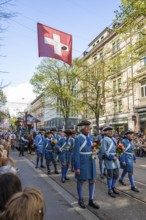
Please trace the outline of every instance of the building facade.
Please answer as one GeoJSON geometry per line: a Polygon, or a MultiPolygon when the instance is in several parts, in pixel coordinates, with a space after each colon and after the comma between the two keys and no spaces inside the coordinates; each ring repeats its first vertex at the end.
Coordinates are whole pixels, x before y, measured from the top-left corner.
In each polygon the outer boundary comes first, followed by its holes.
{"type": "Polygon", "coordinates": [[[35,122],[34,124],[37,129],[42,128],[44,128],[44,97],[45,96],[41,95],[39,96],[34,100],[31,102],[30,111],[29,113],[34,117],[34,122],[35,122]]]}
{"type": "MultiPolygon", "coordinates": [[[[140,34],[137,30],[130,30],[129,33],[121,34],[116,33],[113,28],[105,28],[89,45],[88,50],[83,53],[82,59],[87,62],[89,67],[97,65],[102,59],[106,66],[106,75],[105,88],[109,88],[105,93],[104,108],[104,112],[100,115],[99,124],[104,125],[110,124],[116,129],[132,129],[136,132],[141,131],[146,133],[146,51],[141,54],[137,52],[139,52],[138,43],[144,36],[140,34]],[[128,53],[131,47],[135,48],[136,51],[128,53]],[[135,58],[135,54],[139,54],[139,57],[135,58]]],[[[93,126],[95,126],[95,121],[93,117],[92,113],[88,112],[88,118],[92,120],[93,126]]],[[[138,22],[144,23],[143,29],[146,29],[146,22],[143,17],[138,22]]]]}

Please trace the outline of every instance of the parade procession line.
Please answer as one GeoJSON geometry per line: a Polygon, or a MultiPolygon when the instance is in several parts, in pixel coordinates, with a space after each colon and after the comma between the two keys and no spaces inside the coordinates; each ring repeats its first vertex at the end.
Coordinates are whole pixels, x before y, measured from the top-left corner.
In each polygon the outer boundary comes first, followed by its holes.
{"type": "MultiPolygon", "coordinates": [[[[133,219],[134,220],[146,220],[146,201],[145,203],[146,196],[145,187],[141,185],[140,187],[138,183],[137,182],[137,187],[139,188],[141,192],[140,193],[136,193],[130,190],[130,186],[127,178],[125,178],[127,184],[126,188],[124,185],[124,187],[118,184],[117,188],[120,192],[120,196],[118,196],[114,199],[108,196],[107,192],[106,181],[101,180],[98,175],[96,183],[95,195],[95,199],[100,206],[101,207],[99,210],[95,210],[87,205],[87,209],[91,212],[96,215],[96,219],[109,220],[122,220],[124,219],[129,220],[133,219]]],[[[46,174],[48,179],[52,179],[53,180],[62,188],[74,198],[74,204],[78,205],[77,204],[76,182],[75,178],[74,177],[74,173],[73,173],[69,171],[67,176],[71,179],[63,184],[60,180],[60,174],[56,176],[53,172],[53,166],[51,166],[52,170],[52,172],[48,177],[46,170],[47,169],[41,169],[43,173],[45,173],[46,174]]],[[[88,203],[88,184],[86,183],[84,184],[83,193],[86,204],[88,203]]],[[[30,155],[26,153],[26,157],[34,164],[36,159],[35,155],[30,155]]],[[[84,210],[83,210],[79,208],[80,212],[85,213],[84,210]]],[[[93,218],[88,218],[85,214],[85,219],[95,219],[93,218]]],[[[97,171],[99,171],[98,166],[97,167],[97,171]]]]}

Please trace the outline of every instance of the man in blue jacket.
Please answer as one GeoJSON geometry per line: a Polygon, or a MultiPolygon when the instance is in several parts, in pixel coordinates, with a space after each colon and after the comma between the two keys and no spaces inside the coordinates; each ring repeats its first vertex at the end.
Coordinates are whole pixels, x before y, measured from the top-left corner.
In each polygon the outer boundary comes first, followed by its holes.
{"type": "MultiPolygon", "coordinates": [[[[81,208],[86,208],[86,206],[84,202],[83,197],[82,191],[83,185],[84,182],[87,181],[89,182],[89,201],[88,205],[96,209],[97,209],[101,208],[99,206],[94,200],[95,181],[96,177],[96,168],[95,157],[97,157],[93,155],[92,142],[93,144],[93,137],[90,135],[89,135],[91,127],[90,126],[91,123],[89,121],[85,120],[84,120],[77,125],[81,127],[81,134],[80,134],[75,138],[74,155],[74,162],[75,176],[77,180],[77,189],[79,200],[79,202],[78,202],[81,208]]],[[[95,154],[96,156],[96,151],[95,154]]]]}
{"type": "Polygon", "coordinates": [[[132,135],[134,132],[129,130],[125,132],[125,136],[122,141],[122,143],[124,146],[125,150],[120,158],[121,166],[121,167],[123,170],[123,171],[119,180],[119,183],[123,185],[126,185],[123,180],[124,180],[125,175],[128,173],[129,180],[131,185],[131,190],[135,192],[139,192],[139,191],[135,186],[135,184],[133,174],[133,162],[136,162],[136,158],[134,154],[134,145],[132,139],[133,139],[132,135]]]}
{"type": "Polygon", "coordinates": [[[102,148],[105,159],[104,160],[105,166],[107,170],[107,181],[108,191],[108,195],[114,198],[116,197],[115,194],[117,194],[118,196],[119,192],[115,188],[117,180],[119,176],[119,170],[120,164],[118,158],[118,157],[116,154],[117,142],[115,138],[113,136],[113,128],[110,126],[106,126],[108,127],[103,128],[104,133],[104,137],[102,141],[102,148]]]}

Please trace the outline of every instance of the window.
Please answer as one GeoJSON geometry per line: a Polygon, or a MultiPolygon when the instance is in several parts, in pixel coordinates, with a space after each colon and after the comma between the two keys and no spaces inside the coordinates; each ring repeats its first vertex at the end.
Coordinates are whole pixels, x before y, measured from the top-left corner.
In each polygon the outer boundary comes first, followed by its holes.
{"type": "Polygon", "coordinates": [[[113,53],[117,52],[120,48],[120,41],[118,40],[116,41],[112,44],[112,47],[113,53]]]}
{"type": "Polygon", "coordinates": [[[97,55],[93,57],[93,60],[96,61],[97,59],[97,55]]]}
{"type": "Polygon", "coordinates": [[[119,60],[115,60],[112,67],[112,71],[113,73],[118,72],[122,71],[121,70],[121,61],[119,60]]]}
{"type": "Polygon", "coordinates": [[[99,58],[103,58],[103,52],[102,50],[99,54],[99,58]]]}
{"type": "Polygon", "coordinates": [[[114,94],[120,93],[121,91],[121,78],[119,78],[113,81],[113,90],[114,94]]]}
{"type": "Polygon", "coordinates": [[[146,97],[146,81],[145,81],[141,83],[141,97],[146,97]]]}
{"type": "Polygon", "coordinates": [[[114,102],[114,111],[115,113],[119,113],[122,112],[122,100],[117,100],[115,101],[114,102]]]}
{"type": "Polygon", "coordinates": [[[145,54],[141,56],[140,65],[141,67],[146,66],[146,54],[145,54]]]}
{"type": "Polygon", "coordinates": [[[137,30],[138,32],[138,39],[140,39],[144,36],[143,32],[144,34],[144,30],[145,30],[143,25],[140,25],[137,30]]]}

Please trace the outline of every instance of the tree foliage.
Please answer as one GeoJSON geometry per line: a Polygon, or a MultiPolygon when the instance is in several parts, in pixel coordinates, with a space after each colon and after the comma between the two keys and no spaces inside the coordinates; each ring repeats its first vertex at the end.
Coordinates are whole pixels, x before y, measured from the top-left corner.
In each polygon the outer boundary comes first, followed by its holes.
{"type": "Polygon", "coordinates": [[[63,64],[59,61],[52,59],[48,59],[46,58],[42,60],[41,64],[37,67],[36,72],[32,78],[30,82],[34,87],[34,92],[38,94],[45,94],[45,97],[48,97],[49,105],[50,106],[54,106],[61,114],[65,120],[66,129],[68,126],[68,121],[69,117],[73,115],[78,110],[77,99],[78,92],[77,89],[78,79],[78,75],[80,70],[79,63],[81,63],[77,59],[73,61],[73,63],[72,67],[70,67],[64,63],[63,64]]]}

